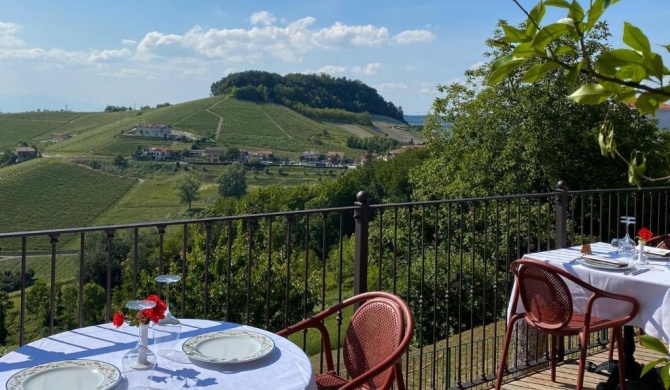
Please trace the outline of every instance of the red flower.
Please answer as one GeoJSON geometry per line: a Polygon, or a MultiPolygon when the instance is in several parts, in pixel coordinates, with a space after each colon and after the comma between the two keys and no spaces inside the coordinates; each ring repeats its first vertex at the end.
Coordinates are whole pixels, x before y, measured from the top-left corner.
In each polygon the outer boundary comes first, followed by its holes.
{"type": "Polygon", "coordinates": [[[638,231],[638,237],[645,242],[653,237],[653,233],[648,229],[647,228],[643,228],[638,231]]]}
{"type": "Polygon", "coordinates": [[[151,301],[156,302],[156,306],[150,309],[146,309],[141,312],[143,316],[151,320],[152,322],[157,323],[165,317],[165,312],[167,308],[166,304],[157,296],[157,295],[153,294],[146,298],[146,299],[151,301]]]}
{"type": "Polygon", "coordinates": [[[114,315],[112,322],[114,326],[118,327],[122,326],[125,321],[125,318],[123,313],[121,312],[116,312],[114,315]]]}

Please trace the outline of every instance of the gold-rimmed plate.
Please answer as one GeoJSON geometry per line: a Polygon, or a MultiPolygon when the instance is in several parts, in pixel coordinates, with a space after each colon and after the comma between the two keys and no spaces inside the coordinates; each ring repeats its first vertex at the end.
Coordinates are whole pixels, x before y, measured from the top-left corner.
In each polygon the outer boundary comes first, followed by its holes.
{"type": "Polygon", "coordinates": [[[95,360],[65,360],[42,364],[22,370],[14,374],[8,381],[6,385],[7,390],[57,390],[61,389],[84,390],[92,389],[97,390],[110,390],[120,382],[121,374],[118,368],[108,363],[95,360]]]}
{"type": "Polygon", "coordinates": [[[228,363],[242,363],[260,359],[268,355],[274,350],[275,346],[274,341],[270,338],[259,333],[245,330],[229,330],[227,331],[218,331],[192,337],[184,342],[182,346],[183,352],[191,358],[202,362],[227,364],[228,363]]]}

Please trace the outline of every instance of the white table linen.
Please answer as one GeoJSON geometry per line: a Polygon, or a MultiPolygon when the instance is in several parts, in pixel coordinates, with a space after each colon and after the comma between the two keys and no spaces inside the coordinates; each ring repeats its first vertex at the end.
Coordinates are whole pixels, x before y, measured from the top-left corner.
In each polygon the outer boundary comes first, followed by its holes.
{"type": "MultiPolygon", "coordinates": [[[[151,380],[151,386],[155,389],[169,389],[173,387],[171,375],[185,377],[199,389],[254,389],[291,390],[316,389],[311,364],[305,353],[297,346],[285,338],[257,328],[231,323],[203,320],[195,320],[183,319],[181,336],[177,346],[179,350],[186,339],[198,335],[219,330],[248,330],[263,334],[273,339],[275,343],[275,350],[269,355],[256,361],[234,364],[208,364],[192,360],[193,363],[179,363],[158,357],[158,365],[151,380]]],[[[125,325],[117,329],[110,323],[64,332],[32,342],[0,358],[0,384],[5,384],[13,374],[23,369],[58,360],[85,359],[98,360],[110,363],[120,369],[123,355],[137,344],[137,328],[125,325]]],[[[124,389],[127,383],[123,380],[114,389],[124,389]]]]}
{"type": "MultiPolygon", "coordinates": [[[[640,326],[648,334],[670,343],[670,267],[670,258],[650,261],[652,270],[638,275],[625,274],[620,271],[595,269],[573,261],[581,256],[580,246],[527,254],[523,258],[542,261],[565,270],[593,286],[606,291],[633,297],[638,300],[640,307],[638,314],[628,325],[640,326]]],[[[596,300],[593,309],[593,315],[602,318],[613,318],[623,316],[630,308],[630,304],[608,299],[596,300]]],[[[578,312],[583,312],[587,300],[590,294],[573,284],[567,283],[572,292],[574,309],[578,312]]],[[[616,248],[606,243],[593,243],[591,246],[593,254],[615,259],[619,259],[616,248]]],[[[517,312],[523,310],[522,302],[518,303],[517,312]]],[[[513,310],[510,303],[508,314],[513,310]]]]}

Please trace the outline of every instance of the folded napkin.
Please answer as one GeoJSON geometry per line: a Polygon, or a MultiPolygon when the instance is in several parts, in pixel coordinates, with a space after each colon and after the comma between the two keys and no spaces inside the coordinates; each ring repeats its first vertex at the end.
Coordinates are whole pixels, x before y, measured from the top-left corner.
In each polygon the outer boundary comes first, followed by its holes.
{"type": "Polygon", "coordinates": [[[644,250],[645,253],[660,256],[670,256],[670,250],[666,249],[659,248],[646,246],[645,245],[644,250]]]}
{"type": "Polygon", "coordinates": [[[629,262],[625,260],[615,259],[603,257],[601,256],[584,254],[582,257],[584,263],[599,266],[605,267],[620,268],[628,266],[629,262]]]}

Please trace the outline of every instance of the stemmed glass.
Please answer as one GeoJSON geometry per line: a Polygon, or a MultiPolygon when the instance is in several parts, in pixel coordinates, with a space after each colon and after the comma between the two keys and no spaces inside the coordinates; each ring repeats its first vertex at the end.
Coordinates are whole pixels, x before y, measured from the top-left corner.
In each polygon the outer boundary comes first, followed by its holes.
{"type": "Polygon", "coordinates": [[[635,224],[635,217],[627,216],[622,216],[620,222],[625,225],[625,237],[619,240],[619,254],[623,257],[632,260],[635,254],[635,242],[631,238],[629,234],[630,228],[628,227],[632,224],[635,224]]]}
{"type": "Polygon", "coordinates": [[[167,359],[180,362],[184,360],[188,361],[185,355],[176,349],[181,331],[181,322],[170,312],[169,303],[169,290],[170,284],[181,280],[180,275],[160,275],[155,278],[156,283],[166,283],[165,298],[166,306],[165,317],[153,326],[154,332],[154,343],[158,355],[167,359]]]}

